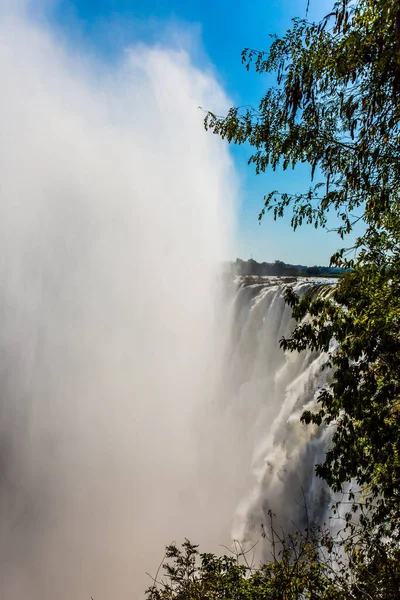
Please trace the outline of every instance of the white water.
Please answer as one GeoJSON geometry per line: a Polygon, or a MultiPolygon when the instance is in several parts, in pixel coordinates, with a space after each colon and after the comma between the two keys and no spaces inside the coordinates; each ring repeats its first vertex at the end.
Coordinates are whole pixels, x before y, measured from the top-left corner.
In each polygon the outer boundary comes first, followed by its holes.
{"type": "MultiPolygon", "coordinates": [[[[265,278],[264,283],[240,287],[231,309],[232,331],[226,378],[223,385],[225,401],[222,410],[223,419],[229,422],[230,437],[225,443],[232,447],[232,461],[237,473],[252,475],[246,479],[248,488],[236,512],[232,536],[246,547],[258,543],[257,553],[260,559],[269,557],[269,543],[261,538],[264,529],[267,533],[270,522],[269,509],[276,515],[275,527],[289,533],[298,527],[322,523],[328,518],[329,496],[323,483],[314,476],[315,465],[322,460],[326,444],[326,433],[320,428],[300,424],[302,411],[314,407],[319,388],[325,384],[330,372],[320,370],[327,357],[308,351],[300,354],[285,352],[279,348],[279,339],[290,334],[293,327],[290,308],[284,302],[285,282],[275,278],[265,278]]],[[[301,295],[317,282],[299,279],[294,285],[297,292],[301,295]]]]}
{"type": "Polygon", "coordinates": [[[302,487],[316,519],[325,511],[324,491],[311,474],[325,442],[318,432],[302,427],[297,421],[303,405],[312,402],[319,380],[320,357],[283,354],[277,340],[292,327],[280,285],[241,289],[228,306],[217,277],[222,260],[228,256],[235,178],[226,146],[203,131],[198,104],[224,111],[229,103],[213,76],[194,67],[185,53],[165,48],[133,47],[115,69],[85,58],[60,43],[55,32],[35,24],[22,13],[9,15],[5,3],[0,14],[0,64],[3,85],[0,100],[0,573],[0,589],[5,600],[21,600],[139,598],[150,581],[144,571],[155,573],[166,543],[188,537],[209,551],[229,541],[233,519],[235,536],[246,542],[259,538],[268,508],[275,510],[283,524],[301,520],[302,487]]]}

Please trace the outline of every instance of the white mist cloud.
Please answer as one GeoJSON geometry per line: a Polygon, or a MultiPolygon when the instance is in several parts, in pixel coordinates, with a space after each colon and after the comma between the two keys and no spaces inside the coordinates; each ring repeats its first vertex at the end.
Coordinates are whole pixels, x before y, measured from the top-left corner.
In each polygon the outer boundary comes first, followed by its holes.
{"type": "Polygon", "coordinates": [[[143,573],[156,570],[165,544],[185,536],[211,544],[223,542],[230,523],[229,489],[224,486],[224,469],[215,456],[210,474],[202,462],[202,447],[210,443],[205,425],[197,420],[201,406],[214,397],[220,361],[216,277],[221,260],[228,256],[236,178],[226,146],[203,130],[199,104],[223,111],[229,102],[213,76],[192,66],[187,53],[162,47],[137,46],[128,50],[118,66],[101,65],[58,42],[56,33],[26,18],[23,3],[12,14],[5,2],[0,7],[0,70],[2,77],[0,111],[0,588],[5,599],[139,598],[149,581],[143,573]]]}

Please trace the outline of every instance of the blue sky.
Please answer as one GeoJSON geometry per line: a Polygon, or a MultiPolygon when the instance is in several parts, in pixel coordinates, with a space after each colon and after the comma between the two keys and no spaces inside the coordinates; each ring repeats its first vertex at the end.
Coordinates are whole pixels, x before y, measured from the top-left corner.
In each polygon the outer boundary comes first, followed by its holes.
{"type": "MultiPolygon", "coordinates": [[[[297,16],[305,16],[307,0],[252,0],[248,3],[231,0],[59,0],[52,15],[67,37],[73,37],[91,51],[113,61],[129,43],[138,41],[151,42],[158,41],[161,33],[177,29],[187,31],[192,43],[189,47],[194,62],[202,66],[211,64],[224,89],[235,104],[256,104],[272,80],[247,72],[241,64],[241,52],[244,47],[263,49],[269,47],[268,33],[283,33],[290,25],[290,18],[297,16]]],[[[290,229],[289,218],[275,223],[268,215],[259,226],[257,217],[263,202],[263,195],[273,189],[292,192],[307,188],[309,169],[305,166],[289,172],[268,173],[256,176],[247,163],[249,148],[233,146],[232,151],[241,183],[236,256],[271,261],[278,259],[297,264],[328,264],[330,255],[342,244],[336,234],[306,226],[295,232],[290,229]]],[[[319,18],[328,12],[332,4],[332,0],[310,0],[310,18],[319,18]]]]}

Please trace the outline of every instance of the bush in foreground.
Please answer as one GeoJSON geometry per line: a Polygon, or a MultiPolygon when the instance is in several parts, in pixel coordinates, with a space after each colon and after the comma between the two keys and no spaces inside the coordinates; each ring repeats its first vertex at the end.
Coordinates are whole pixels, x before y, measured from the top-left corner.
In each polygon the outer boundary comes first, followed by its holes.
{"type": "Polygon", "coordinates": [[[359,531],[354,537],[347,537],[345,542],[341,536],[334,539],[330,533],[319,529],[300,531],[291,536],[279,535],[271,526],[270,545],[270,560],[259,566],[254,565],[254,548],[245,549],[237,542],[229,555],[218,556],[208,553],[200,553],[197,546],[186,540],[180,548],[174,543],[166,548],[166,554],[150,588],[146,592],[147,600],[322,600],[400,600],[400,552],[397,546],[374,535],[359,531]]]}

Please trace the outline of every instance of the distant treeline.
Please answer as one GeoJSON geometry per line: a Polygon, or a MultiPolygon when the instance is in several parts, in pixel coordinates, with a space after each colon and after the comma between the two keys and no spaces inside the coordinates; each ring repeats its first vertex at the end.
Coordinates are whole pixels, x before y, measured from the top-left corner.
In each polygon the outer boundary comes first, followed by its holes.
{"type": "Polygon", "coordinates": [[[281,261],[277,260],[273,263],[264,262],[260,263],[252,259],[245,261],[237,258],[236,261],[231,263],[231,269],[235,274],[243,276],[249,275],[260,276],[307,276],[336,277],[345,271],[339,268],[323,266],[309,266],[287,264],[281,261]]]}

